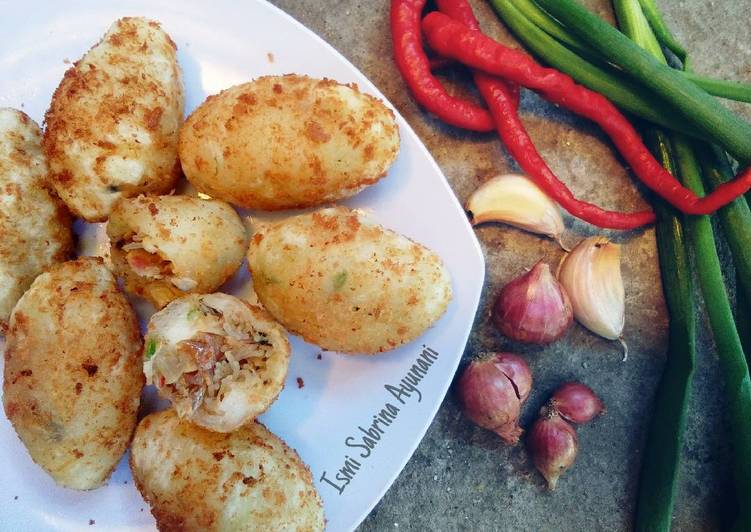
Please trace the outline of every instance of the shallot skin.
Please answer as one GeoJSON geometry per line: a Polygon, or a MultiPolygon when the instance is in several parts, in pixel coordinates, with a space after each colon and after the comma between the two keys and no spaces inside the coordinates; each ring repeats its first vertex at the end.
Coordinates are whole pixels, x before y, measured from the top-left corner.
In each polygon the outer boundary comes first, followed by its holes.
{"type": "Polygon", "coordinates": [[[521,404],[523,404],[528,397],[531,390],[532,382],[532,375],[529,367],[525,360],[520,356],[513,353],[499,353],[496,358],[496,364],[501,370],[511,381],[515,388],[521,404]]]}
{"type": "Polygon", "coordinates": [[[520,356],[509,353],[495,353],[474,361],[465,369],[458,383],[458,392],[466,415],[476,424],[494,432],[508,445],[516,444],[523,432],[518,423],[521,406],[531,390],[532,376],[526,363],[520,356]]]}
{"type": "Polygon", "coordinates": [[[573,324],[573,309],[567,293],[561,284],[551,273],[549,265],[540,261],[528,272],[516,278],[504,286],[498,294],[493,310],[494,325],[506,336],[520,342],[539,344],[548,344],[560,338],[573,324]]]}
{"type": "Polygon", "coordinates": [[[578,451],[578,439],[574,428],[555,411],[543,407],[540,417],[534,423],[527,437],[527,446],[535,466],[546,480],[550,490],[554,490],[561,475],[573,465],[578,451]]]}
{"type": "Polygon", "coordinates": [[[555,391],[550,401],[550,405],[554,409],[566,420],[577,424],[583,424],[588,422],[605,412],[605,406],[601,399],[596,395],[592,389],[582,383],[574,382],[566,382],[555,391]]]}

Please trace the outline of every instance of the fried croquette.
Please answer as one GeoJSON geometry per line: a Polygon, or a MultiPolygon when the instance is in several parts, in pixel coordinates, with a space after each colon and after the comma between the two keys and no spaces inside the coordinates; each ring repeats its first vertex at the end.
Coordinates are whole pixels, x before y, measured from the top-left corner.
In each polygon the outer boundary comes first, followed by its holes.
{"type": "Polygon", "coordinates": [[[157,22],[141,18],[122,18],[112,25],[102,39],[68,70],[53,96],[46,118],[43,146],[48,159],[53,183],[59,195],[74,214],[90,222],[105,221],[118,198],[131,197],[143,192],[166,193],[173,188],[180,174],[177,152],[178,131],[183,115],[184,97],[180,71],[176,59],[176,46],[157,22]]]}
{"type": "Polygon", "coordinates": [[[145,341],[144,371],[148,383],[156,385],[161,396],[171,400],[179,416],[210,430],[227,433],[251,421],[266,410],[282,390],[287,371],[291,349],[285,331],[266,311],[227,294],[216,293],[205,295],[189,295],[176,300],[151,317],[145,341]]]}
{"type": "Polygon", "coordinates": [[[251,82],[235,86],[209,98],[193,112],[181,128],[179,150],[182,167],[187,178],[197,189],[209,195],[245,208],[271,210],[306,207],[334,201],[351,196],[382,178],[395,159],[399,149],[399,133],[393,112],[379,100],[361,92],[353,85],[344,85],[328,79],[313,79],[299,75],[261,77],[251,82]]]}
{"type": "Polygon", "coordinates": [[[31,457],[60,485],[81,490],[96,488],[105,482],[126,450],[134,430],[144,380],[140,357],[142,344],[136,315],[100,258],[89,257],[55,265],[37,278],[15,307],[11,316],[5,353],[3,400],[5,412],[31,457]]]}
{"type": "Polygon", "coordinates": [[[252,237],[248,257],[255,290],[264,307],[290,331],[325,349],[349,353],[377,353],[393,349],[418,337],[444,313],[452,295],[450,277],[440,258],[431,250],[377,224],[358,211],[336,206],[297,216],[261,227],[252,237]]]}
{"type": "Polygon", "coordinates": [[[148,300],[157,308],[161,308],[174,299],[188,293],[209,293],[218,288],[236,271],[242,262],[247,248],[247,235],[241,219],[232,207],[220,201],[178,195],[174,196],[144,196],[122,199],[115,205],[106,230],[110,239],[112,261],[116,274],[125,278],[125,289],[148,300]]]}
{"type": "Polygon", "coordinates": [[[64,205],[51,190],[48,180],[47,164],[41,149],[41,132],[38,125],[23,112],[7,108],[0,108],[0,330],[5,330],[13,307],[35,278],[46,268],[57,262],[65,261],[72,251],[71,219],[64,205]]]}
{"type": "Polygon", "coordinates": [[[130,463],[136,485],[144,498],[150,505],[160,531],[277,531],[318,532],[324,530],[325,520],[321,500],[313,484],[310,472],[295,451],[256,421],[230,433],[212,432],[182,420],[170,409],[146,417],[139,424],[132,445],[130,463]]]}

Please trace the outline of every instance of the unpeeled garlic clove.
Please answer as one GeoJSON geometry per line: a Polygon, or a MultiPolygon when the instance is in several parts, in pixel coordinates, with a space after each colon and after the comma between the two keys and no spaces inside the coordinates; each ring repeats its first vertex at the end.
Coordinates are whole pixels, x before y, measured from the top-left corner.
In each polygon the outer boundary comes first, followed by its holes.
{"type": "Polygon", "coordinates": [[[605,338],[613,340],[621,340],[625,317],[625,295],[620,263],[620,246],[601,236],[594,236],[581,241],[564,259],[559,269],[558,278],[568,294],[572,305],[575,319],[591,331],[605,338]]]}
{"type": "Polygon", "coordinates": [[[482,184],[469,198],[466,208],[470,213],[471,219],[473,225],[491,221],[505,223],[538,234],[545,235],[561,243],[561,236],[564,230],[563,220],[557,205],[533,182],[525,176],[513,174],[507,174],[494,177],[482,184]]]}

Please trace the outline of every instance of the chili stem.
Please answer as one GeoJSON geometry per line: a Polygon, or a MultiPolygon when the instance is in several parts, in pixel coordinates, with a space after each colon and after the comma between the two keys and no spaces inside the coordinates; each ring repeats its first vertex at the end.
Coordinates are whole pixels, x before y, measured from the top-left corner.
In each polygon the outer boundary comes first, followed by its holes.
{"type": "Polygon", "coordinates": [[[600,50],[606,58],[616,64],[632,77],[651,89],[681,112],[687,121],[729,152],[741,162],[751,162],[751,127],[707,93],[670,67],[660,62],[634,42],[574,0],[536,0],[539,5],[590,45],[600,50]]]}

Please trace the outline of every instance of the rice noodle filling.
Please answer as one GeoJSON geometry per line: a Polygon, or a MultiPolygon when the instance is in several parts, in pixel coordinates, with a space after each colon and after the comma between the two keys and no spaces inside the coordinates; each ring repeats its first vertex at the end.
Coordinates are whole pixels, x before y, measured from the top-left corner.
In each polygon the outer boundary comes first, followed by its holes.
{"type": "MultiPolygon", "coordinates": [[[[252,377],[258,378],[257,373],[265,368],[267,360],[271,357],[273,350],[264,333],[254,332],[253,337],[246,332],[237,330],[237,324],[227,327],[226,320],[223,324],[225,329],[230,328],[242,333],[233,335],[241,338],[206,332],[199,332],[189,339],[177,342],[175,352],[179,375],[170,383],[165,376],[165,384],[170,385],[176,396],[184,401],[183,408],[189,403],[192,415],[202,404],[210,408],[217,399],[221,401],[221,387],[231,381],[252,377]]],[[[170,372],[174,376],[176,372],[170,372]]]]}

